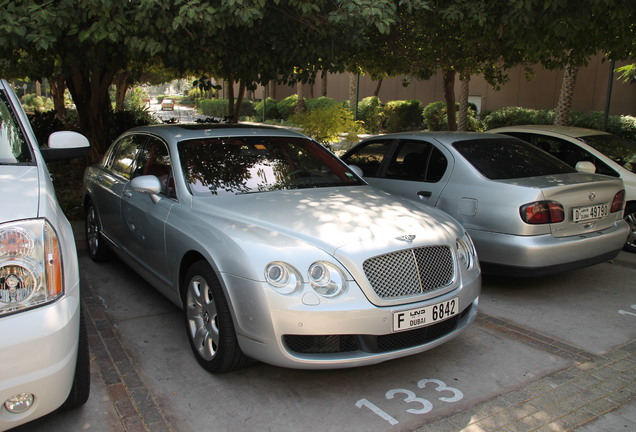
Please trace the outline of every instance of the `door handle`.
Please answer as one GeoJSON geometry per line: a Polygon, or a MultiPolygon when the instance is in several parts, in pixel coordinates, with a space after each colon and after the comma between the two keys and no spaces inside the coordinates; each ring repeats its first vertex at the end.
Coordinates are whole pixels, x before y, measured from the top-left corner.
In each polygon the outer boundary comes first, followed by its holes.
{"type": "Polygon", "coordinates": [[[433,192],[427,191],[420,191],[416,193],[420,199],[425,200],[431,197],[432,193],[433,192]]]}
{"type": "Polygon", "coordinates": [[[128,191],[126,191],[122,194],[127,198],[132,198],[133,195],[132,192],[128,191]]]}

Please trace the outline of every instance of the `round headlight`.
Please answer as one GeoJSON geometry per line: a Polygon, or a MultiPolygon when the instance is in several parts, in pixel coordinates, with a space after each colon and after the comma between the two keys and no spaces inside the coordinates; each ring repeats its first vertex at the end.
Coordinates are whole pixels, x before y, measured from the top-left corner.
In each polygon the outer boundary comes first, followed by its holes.
{"type": "Polygon", "coordinates": [[[475,255],[474,248],[470,239],[471,238],[465,237],[467,238],[458,238],[456,241],[457,259],[461,266],[466,269],[470,269],[473,265],[475,260],[475,255]]]}
{"type": "Polygon", "coordinates": [[[301,283],[301,278],[297,270],[289,264],[282,262],[272,262],[266,266],[265,273],[265,278],[268,284],[275,288],[277,292],[284,294],[289,294],[297,290],[301,283]]]}
{"type": "Polygon", "coordinates": [[[8,305],[15,304],[20,304],[28,300],[36,291],[39,287],[38,272],[34,269],[30,269],[26,262],[9,261],[3,264],[0,268],[0,302],[8,305]]]}
{"type": "Polygon", "coordinates": [[[0,257],[13,257],[20,256],[24,257],[30,255],[34,248],[34,241],[25,229],[18,227],[11,227],[9,228],[0,230],[0,257]]]}
{"type": "Polygon", "coordinates": [[[333,297],[342,293],[346,287],[346,279],[342,270],[334,264],[324,261],[319,261],[312,264],[309,269],[309,280],[312,287],[317,293],[324,297],[333,297]]]}

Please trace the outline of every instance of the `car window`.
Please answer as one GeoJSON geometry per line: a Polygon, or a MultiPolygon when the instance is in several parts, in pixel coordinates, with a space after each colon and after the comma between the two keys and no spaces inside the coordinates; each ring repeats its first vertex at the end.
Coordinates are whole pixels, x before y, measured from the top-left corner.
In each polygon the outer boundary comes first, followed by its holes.
{"type": "Polygon", "coordinates": [[[363,172],[363,177],[377,177],[380,166],[390,147],[391,141],[387,140],[369,142],[358,147],[352,152],[344,156],[344,159],[347,164],[358,166],[363,172]]]}
{"type": "Polygon", "coordinates": [[[113,171],[128,179],[131,179],[136,159],[139,151],[148,138],[144,135],[128,135],[120,140],[116,145],[111,159],[108,165],[111,169],[113,171]]]}
{"type": "Polygon", "coordinates": [[[580,161],[588,161],[593,163],[596,167],[596,173],[617,177],[620,175],[605,163],[586,150],[575,144],[560,138],[544,135],[540,135],[529,133],[505,133],[511,135],[531,143],[554,156],[573,167],[580,161]]]}
{"type": "Polygon", "coordinates": [[[592,135],[590,136],[580,137],[580,139],[631,172],[636,173],[636,143],[624,139],[614,135],[592,135]]]}
{"type": "Polygon", "coordinates": [[[388,178],[416,181],[433,182],[438,182],[442,177],[445,172],[448,165],[447,159],[439,149],[429,142],[419,141],[402,141],[398,144],[398,148],[390,162],[385,175],[388,178]]]}
{"type": "Polygon", "coordinates": [[[294,189],[365,184],[340,160],[315,142],[300,138],[279,138],[246,137],[242,138],[220,138],[187,140],[179,143],[179,159],[192,195],[205,196],[252,193],[286,189],[294,189]]]}
{"type": "Polygon", "coordinates": [[[456,142],[452,144],[461,155],[486,177],[493,180],[504,179],[522,178],[576,172],[573,168],[556,158],[544,152],[540,151],[534,146],[524,141],[511,138],[483,138],[456,142]]]}
{"type": "Polygon", "coordinates": [[[172,174],[171,163],[167,145],[159,139],[154,137],[149,137],[147,141],[138,153],[135,171],[133,177],[144,175],[154,175],[160,180],[162,187],[161,193],[171,197],[176,197],[174,190],[174,180],[172,174]]]}
{"type": "Polygon", "coordinates": [[[2,91],[0,94],[0,164],[29,164],[33,162],[33,158],[27,141],[12,110],[9,102],[2,91]]]}

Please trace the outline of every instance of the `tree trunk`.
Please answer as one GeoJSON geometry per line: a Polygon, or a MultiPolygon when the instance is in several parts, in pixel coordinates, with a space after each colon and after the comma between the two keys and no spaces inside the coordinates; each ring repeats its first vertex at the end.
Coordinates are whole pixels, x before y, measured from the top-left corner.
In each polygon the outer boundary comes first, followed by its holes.
{"type": "Polygon", "coordinates": [[[109,92],[109,88],[113,81],[117,68],[106,68],[99,64],[89,65],[79,62],[74,62],[67,68],[66,83],[76,105],[81,129],[91,143],[90,162],[94,163],[100,160],[110,143],[110,138],[107,131],[108,121],[112,109],[109,92]]]}
{"type": "Polygon", "coordinates": [[[349,106],[352,111],[354,111],[356,107],[356,101],[357,79],[357,74],[353,73],[349,73],[349,106]]]}
{"type": "Polygon", "coordinates": [[[234,118],[235,107],[234,84],[234,78],[230,78],[223,81],[227,87],[228,111],[226,119],[232,122],[237,122],[234,118]]]}
{"type": "Polygon", "coordinates": [[[296,107],[295,105],[294,113],[301,113],[305,111],[306,111],[306,105],[304,97],[304,87],[303,83],[299,81],[299,82],[296,83],[297,97],[298,97],[296,107]]]}
{"type": "Polygon", "coordinates": [[[445,99],[447,110],[448,130],[453,131],[457,130],[456,114],[455,99],[454,89],[455,75],[456,74],[455,70],[444,70],[443,75],[443,82],[445,99]]]}
{"type": "Polygon", "coordinates": [[[468,102],[469,90],[470,76],[468,75],[460,74],[460,107],[457,130],[462,131],[468,131],[468,102]]]}
{"type": "Polygon", "coordinates": [[[326,97],[327,95],[327,90],[328,74],[327,70],[322,70],[321,75],[321,96],[326,97]]]}
{"type": "Polygon", "coordinates": [[[240,114],[243,101],[246,89],[245,81],[241,80],[239,83],[239,90],[238,95],[234,104],[234,110],[232,113],[232,123],[238,123],[240,119],[240,114]]]}
{"type": "Polygon", "coordinates": [[[383,79],[381,78],[377,80],[377,83],[375,89],[373,93],[373,96],[378,97],[381,86],[383,82],[383,79]]]}
{"type": "Polygon", "coordinates": [[[558,103],[555,113],[555,118],[554,125],[569,125],[569,117],[573,99],[578,67],[569,64],[565,67],[563,80],[558,103]]]}
{"type": "Polygon", "coordinates": [[[125,107],[125,98],[128,88],[128,72],[122,72],[117,74],[114,80],[115,88],[116,86],[115,99],[115,111],[120,112],[124,111],[125,107]]]}
{"type": "Polygon", "coordinates": [[[66,107],[64,101],[64,95],[66,87],[65,81],[63,76],[58,76],[49,78],[49,83],[51,96],[54,104],[54,108],[56,112],[55,116],[59,119],[62,119],[66,114],[66,107]]]}

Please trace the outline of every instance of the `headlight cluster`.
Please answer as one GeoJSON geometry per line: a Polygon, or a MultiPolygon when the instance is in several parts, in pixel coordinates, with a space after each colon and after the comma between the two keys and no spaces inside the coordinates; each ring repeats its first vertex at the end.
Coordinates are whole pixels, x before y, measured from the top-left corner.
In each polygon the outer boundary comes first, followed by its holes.
{"type": "Polygon", "coordinates": [[[471,238],[466,234],[465,236],[456,240],[456,248],[457,258],[459,263],[463,268],[467,269],[471,269],[475,264],[477,260],[475,248],[471,238]]]}
{"type": "Polygon", "coordinates": [[[40,219],[0,225],[0,315],[2,315],[37,306],[52,301],[63,294],[62,267],[60,250],[56,234],[48,222],[40,219]]]}
{"type": "MultiPolygon", "coordinates": [[[[318,294],[324,297],[335,297],[345,291],[347,283],[344,271],[334,264],[326,261],[316,261],[308,268],[307,275],[307,279],[312,289],[318,294]]],[[[268,284],[281,294],[291,294],[300,288],[303,283],[303,278],[300,272],[290,265],[284,262],[276,261],[267,265],[265,271],[265,277],[268,284]]]]}

